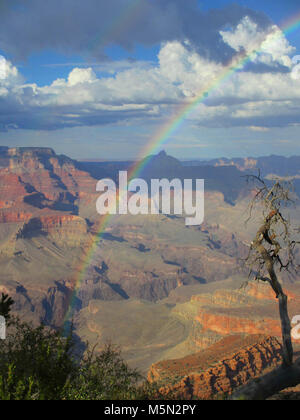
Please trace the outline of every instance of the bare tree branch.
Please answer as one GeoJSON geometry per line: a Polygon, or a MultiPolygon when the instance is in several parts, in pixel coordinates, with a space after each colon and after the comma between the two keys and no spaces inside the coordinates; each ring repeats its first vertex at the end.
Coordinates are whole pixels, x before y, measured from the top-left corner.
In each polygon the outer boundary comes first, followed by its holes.
{"type": "Polygon", "coordinates": [[[247,222],[253,217],[254,208],[259,204],[263,214],[263,221],[250,245],[249,253],[244,262],[249,268],[249,278],[253,277],[255,280],[269,283],[273,290],[279,303],[279,311],[281,323],[283,346],[283,363],[281,367],[264,376],[249,383],[235,392],[232,399],[236,400],[241,399],[259,400],[268,398],[286,388],[297,386],[300,382],[300,358],[293,365],[293,348],[291,334],[291,324],[288,312],[288,299],[276,274],[276,269],[289,272],[298,270],[299,266],[295,265],[295,250],[299,242],[295,238],[300,232],[300,227],[293,229],[290,222],[283,214],[283,210],[295,202],[291,197],[293,191],[291,183],[279,179],[275,180],[270,187],[262,177],[260,173],[256,176],[247,176],[247,181],[254,183],[254,196],[249,206],[249,218],[247,222]]]}
{"type": "Polygon", "coordinates": [[[249,206],[249,217],[248,222],[253,216],[253,210],[258,204],[262,210],[263,216],[263,221],[254,239],[251,243],[248,256],[244,261],[250,270],[249,277],[254,277],[255,280],[268,282],[274,291],[279,303],[279,310],[281,322],[283,345],[283,366],[287,367],[293,365],[293,349],[291,335],[291,325],[288,313],[288,299],[278,279],[276,272],[277,266],[280,271],[288,271],[297,269],[294,264],[295,256],[294,254],[295,248],[299,243],[292,236],[292,231],[290,222],[283,214],[283,210],[291,205],[294,201],[292,197],[293,188],[291,183],[277,179],[269,186],[260,174],[256,175],[246,176],[248,183],[253,182],[254,191],[254,196],[249,206]]]}

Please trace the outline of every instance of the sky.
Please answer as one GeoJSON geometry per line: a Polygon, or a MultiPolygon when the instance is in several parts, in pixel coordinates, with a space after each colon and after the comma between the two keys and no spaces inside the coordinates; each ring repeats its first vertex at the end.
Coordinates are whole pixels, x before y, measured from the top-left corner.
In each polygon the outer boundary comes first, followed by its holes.
{"type": "Polygon", "coordinates": [[[0,0],[0,146],[21,146],[52,147],[56,152],[77,159],[136,159],[144,156],[146,152],[164,149],[173,156],[184,159],[203,159],[219,157],[260,156],[275,154],[288,156],[300,154],[300,0],[254,0],[234,2],[225,0],[196,1],[192,0],[54,0],[47,2],[36,0],[0,0]],[[285,31],[290,21],[299,22],[291,31],[285,31]],[[228,68],[236,68],[228,77],[223,77],[228,68]],[[243,56],[250,56],[244,64],[237,66],[243,56]],[[204,92],[208,92],[204,99],[198,100],[204,92]]]}

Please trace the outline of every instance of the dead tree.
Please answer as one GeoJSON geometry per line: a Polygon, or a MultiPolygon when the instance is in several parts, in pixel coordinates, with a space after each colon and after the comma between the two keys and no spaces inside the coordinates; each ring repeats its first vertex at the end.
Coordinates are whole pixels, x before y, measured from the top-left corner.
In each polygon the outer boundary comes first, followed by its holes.
{"type": "Polygon", "coordinates": [[[294,251],[298,243],[295,238],[298,232],[293,228],[284,213],[285,209],[293,202],[291,184],[285,181],[277,180],[270,186],[259,176],[249,176],[247,180],[255,183],[255,195],[250,206],[250,218],[252,218],[254,207],[261,206],[263,214],[263,221],[257,232],[255,237],[250,246],[249,254],[245,262],[250,269],[250,278],[269,283],[278,299],[282,333],[283,349],[283,363],[281,368],[264,377],[249,384],[239,390],[234,394],[233,398],[264,399],[285,388],[297,385],[300,381],[300,360],[293,364],[293,349],[291,333],[291,324],[288,312],[288,299],[278,278],[277,271],[296,271],[294,251]]]}

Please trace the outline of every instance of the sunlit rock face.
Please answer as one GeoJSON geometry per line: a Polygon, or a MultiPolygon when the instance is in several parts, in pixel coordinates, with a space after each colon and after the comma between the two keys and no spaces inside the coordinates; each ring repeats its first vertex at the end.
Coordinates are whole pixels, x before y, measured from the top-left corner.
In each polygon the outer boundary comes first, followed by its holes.
{"type": "Polygon", "coordinates": [[[277,366],[280,362],[282,355],[282,347],[280,343],[276,338],[258,335],[253,335],[246,338],[242,336],[228,336],[217,344],[200,353],[187,356],[181,359],[163,361],[151,366],[148,375],[149,382],[166,383],[168,385],[162,385],[161,392],[166,393],[170,392],[178,398],[188,399],[197,399],[206,400],[230,395],[236,388],[245,384],[251,379],[260,376],[265,369],[277,366]]]}
{"type": "MultiPolygon", "coordinates": [[[[97,198],[95,173],[112,179],[119,170],[118,164],[93,167],[90,176],[88,163],[81,164],[65,156],[59,156],[50,148],[10,148],[0,147],[0,292],[9,293],[15,300],[14,311],[24,319],[56,326],[62,326],[71,307],[74,314],[76,332],[80,337],[100,346],[109,340],[124,347],[124,355],[131,364],[145,372],[154,361],[180,357],[205,349],[232,334],[255,334],[280,335],[277,303],[270,289],[253,285],[245,290],[239,290],[249,274],[240,267],[240,258],[247,255],[248,247],[257,226],[255,221],[245,226],[245,216],[249,198],[239,184],[234,193],[235,203],[227,199],[233,194],[225,186],[239,170],[229,167],[183,170],[180,162],[162,153],[148,170],[150,174],[158,164],[162,175],[185,173],[198,174],[209,178],[205,195],[205,222],[200,226],[185,227],[185,216],[160,215],[115,215],[103,231],[101,218],[96,211],[97,198]]],[[[289,292],[291,315],[298,315],[299,301],[298,279],[280,275],[289,292]]],[[[299,212],[295,211],[294,216],[299,218],[299,212]]]]}

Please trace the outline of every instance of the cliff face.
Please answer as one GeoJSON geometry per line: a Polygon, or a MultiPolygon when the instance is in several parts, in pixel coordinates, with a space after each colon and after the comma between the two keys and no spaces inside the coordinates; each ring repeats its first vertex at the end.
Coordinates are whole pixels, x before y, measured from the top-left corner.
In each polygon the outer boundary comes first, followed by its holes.
{"type": "MultiPolygon", "coordinates": [[[[229,283],[236,289],[242,284],[243,271],[239,269],[239,258],[244,256],[248,249],[244,242],[249,242],[248,231],[243,233],[243,204],[233,206],[225,202],[223,192],[210,190],[206,193],[206,222],[200,227],[186,227],[183,217],[159,215],[155,216],[115,216],[103,233],[102,221],[96,211],[96,179],[78,168],[78,164],[65,156],[57,156],[52,149],[28,148],[0,148],[0,289],[12,295],[16,303],[14,308],[22,318],[57,325],[61,324],[71,303],[76,310],[77,322],[83,337],[90,333],[89,340],[94,343],[99,339],[92,331],[105,331],[104,338],[119,343],[121,334],[130,359],[137,360],[142,369],[163,357],[170,358],[207,348],[223,338],[233,334],[253,334],[280,335],[277,303],[269,288],[250,286],[245,290],[218,290],[220,282],[229,283]],[[93,316],[88,309],[92,299],[100,312],[93,316]],[[148,332],[145,336],[145,317],[148,322],[148,332]],[[109,316],[102,315],[104,305],[109,316]],[[126,328],[130,323],[131,333],[126,328]],[[128,314],[128,322],[123,322],[128,314]]],[[[299,313],[299,293],[292,291],[289,296],[291,316],[299,313]]]]}
{"type": "Polygon", "coordinates": [[[1,148],[0,155],[0,247],[1,287],[14,297],[16,310],[20,316],[39,322],[43,321],[57,326],[64,317],[76,279],[75,275],[85,249],[91,241],[88,222],[80,214],[80,205],[86,206],[85,197],[90,201],[95,200],[95,181],[88,174],[77,169],[75,162],[64,156],[57,156],[53,150],[48,148],[1,148]]]}
{"type": "Polygon", "coordinates": [[[52,149],[44,148],[13,148],[3,150],[0,154],[0,223],[19,224],[18,238],[26,238],[38,235],[47,235],[60,243],[64,243],[70,246],[77,246],[87,231],[86,221],[78,217],[79,211],[79,199],[86,194],[94,197],[95,181],[88,174],[76,169],[75,161],[63,156],[57,156],[52,149]]]}
{"type": "Polygon", "coordinates": [[[205,400],[215,398],[219,396],[231,394],[236,388],[246,383],[251,379],[261,375],[264,370],[272,366],[276,366],[280,362],[282,353],[282,346],[276,338],[256,335],[246,337],[240,336],[230,336],[203,352],[185,357],[181,359],[165,361],[152,365],[148,374],[148,378],[151,382],[166,383],[162,388],[162,392],[171,392],[176,398],[191,399],[195,398],[205,400]]]}
{"type": "Polygon", "coordinates": [[[52,149],[29,148],[29,149],[16,148],[14,149],[8,149],[0,154],[0,194],[1,198],[0,217],[0,222],[14,222],[27,221],[31,214],[43,209],[58,211],[69,212],[73,214],[78,214],[78,199],[87,195],[95,193],[95,181],[88,174],[77,169],[75,162],[68,158],[63,156],[57,156],[52,149]]]}
{"type": "Polygon", "coordinates": [[[86,221],[80,217],[72,215],[64,215],[61,214],[57,215],[41,215],[38,217],[32,218],[21,227],[17,235],[17,239],[28,239],[39,236],[47,236],[56,243],[61,246],[67,246],[74,247],[79,246],[86,241],[86,236],[88,232],[86,221]]]}
{"type": "MultiPolygon", "coordinates": [[[[202,348],[206,347],[204,337],[215,335],[216,339],[233,334],[263,334],[281,337],[281,325],[278,312],[278,302],[270,286],[265,283],[248,283],[246,288],[238,290],[218,290],[211,294],[205,294],[192,297],[191,301],[195,306],[196,315],[194,319],[198,329],[199,334],[194,337],[195,342],[202,348]]],[[[289,300],[289,308],[290,316],[292,317],[298,314],[300,306],[300,294],[292,291],[286,290],[289,300]]]]}

